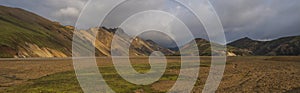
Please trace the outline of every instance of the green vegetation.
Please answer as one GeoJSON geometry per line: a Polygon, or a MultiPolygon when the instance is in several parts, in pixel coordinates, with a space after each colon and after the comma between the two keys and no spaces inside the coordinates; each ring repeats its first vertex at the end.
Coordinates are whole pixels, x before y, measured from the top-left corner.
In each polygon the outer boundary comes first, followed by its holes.
{"type": "Polygon", "coordinates": [[[5,58],[13,58],[13,55],[5,53],[0,52],[0,57],[5,58]]]}
{"type": "Polygon", "coordinates": [[[46,33],[47,30],[38,25],[34,25],[26,23],[14,18],[1,15],[0,18],[1,19],[0,22],[1,26],[0,24],[0,44],[3,45],[5,45],[14,48],[17,46],[15,45],[23,45],[25,42],[37,44],[37,45],[47,47],[45,46],[54,45],[52,44],[48,44],[51,42],[42,42],[47,40],[51,37],[49,33],[46,33]]]}
{"type": "Polygon", "coordinates": [[[1,54],[0,57],[13,57],[9,55],[16,55],[17,52],[20,52],[20,49],[25,49],[26,51],[26,43],[37,45],[37,46],[42,47],[53,49],[60,51],[64,53],[67,53],[71,50],[65,50],[70,48],[71,46],[71,40],[68,40],[68,38],[73,37],[69,34],[71,31],[65,27],[48,20],[37,15],[18,8],[11,8],[3,6],[0,6],[0,51],[3,51],[7,53],[5,55],[1,54]],[[6,50],[2,48],[5,47],[9,49],[10,50],[4,51],[6,50]]]}
{"type": "MultiPolygon", "coordinates": [[[[28,93],[66,93],[79,93],[83,92],[80,87],[75,75],[75,71],[67,71],[69,72],[64,72],[51,75],[42,77],[42,78],[37,79],[28,81],[33,83],[31,83],[24,85],[16,86],[8,89],[7,92],[28,93]]],[[[113,66],[102,66],[98,68],[100,69],[99,70],[109,86],[117,93],[131,93],[137,90],[141,90],[145,92],[149,93],[156,92],[154,93],[160,92],[164,92],[168,90],[156,90],[152,88],[152,85],[136,85],[129,82],[123,79],[122,78],[117,72],[113,66]]],[[[179,71],[180,67],[180,63],[179,62],[173,63],[168,63],[167,69],[163,76],[161,77],[159,81],[155,82],[154,84],[159,82],[160,81],[176,81],[179,75],[175,73],[175,71],[179,71]]],[[[148,71],[147,66],[149,66],[149,64],[136,64],[132,66],[139,72],[144,73],[148,71]]],[[[208,66],[208,64],[205,64],[201,66],[208,66]]]]}
{"type": "Polygon", "coordinates": [[[64,72],[62,73],[58,73],[53,75],[47,76],[35,80],[31,80],[29,81],[33,83],[31,84],[18,86],[16,87],[11,88],[6,92],[24,93],[42,93],[40,92],[47,93],[53,93],[64,92],[73,93],[82,92],[78,83],[76,79],[75,73],[73,72],[64,72]]]}
{"type": "Polygon", "coordinates": [[[227,45],[242,49],[246,50],[251,51],[253,55],[258,56],[298,56],[300,52],[300,47],[299,49],[300,43],[300,36],[291,36],[289,37],[285,37],[277,39],[270,41],[261,41],[253,40],[249,38],[243,38],[233,42],[232,42],[227,45]]]}

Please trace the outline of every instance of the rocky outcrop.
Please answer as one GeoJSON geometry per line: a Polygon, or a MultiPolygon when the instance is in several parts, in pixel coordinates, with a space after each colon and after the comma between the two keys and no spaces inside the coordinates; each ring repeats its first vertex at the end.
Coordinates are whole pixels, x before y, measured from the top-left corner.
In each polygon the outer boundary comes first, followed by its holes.
{"type": "Polygon", "coordinates": [[[20,58],[35,57],[67,57],[67,55],[60,51],[53,49],[45,47],[39,47],[39,46],[35,44],[31,44],[26,42],[24,47],[19,47],[18,49],[18,53],[15,55],[13,55],[15,59],[16,58],[20,58]]]}
{"type": "Polygon", "coordinates": [[[122,31],[123,30],[118,28],[113,31],[103,28],[91,28],[90,30],[86,31],[85,30],[77,31],[79,36],[82,41],[89,41],[85,43],[94,42],[89,44],[93,44],[98,52],[101,53],[99,56],[111,56],[112,49],[116,54],[117,54],[120,56],[125,56],[128,54],[131,56],[147,56],[151,55],[152,52],[156,51],[160,51],[166,55],[171,55],[176,52],[170,50],[166,48],[164,48],[158,45],[154,42],[148,41],[146,41],[138,37],[133,38],[131,37],[127,34],[122,31]],[[120,34],[117,35],[115,34],[116,30],[121,31],[120,34]],[[130,45],[129,50],[128,48],[129,51],[123,46],[130,45]],[[115,43],[113,46],[112,43],[113,39],[118,43],[115,43]],[[132,38],[132,42],[128,41],[132,38]],[[94,36],[97,34],[97,37],[94,36]]]}

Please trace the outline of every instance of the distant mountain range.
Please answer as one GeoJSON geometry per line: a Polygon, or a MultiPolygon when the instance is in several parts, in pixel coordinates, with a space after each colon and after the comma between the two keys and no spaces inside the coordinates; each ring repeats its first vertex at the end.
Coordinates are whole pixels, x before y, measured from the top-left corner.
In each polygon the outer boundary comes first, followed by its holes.
{"type": "Polygon", "coordinates": [[[300,36],[290,36],[292,37],[288,37],[280,38],[275,40],[269,41],[259,41],[253,40],[251,39],[246,37],[228,44],[230,46],[236,47],[237,48],[246,49],[252,52],[251,54],[255,55],[268,56],[299,56],[300,54],[300,36]]]}
{"type": "MultiPolygon", "coordinates": [[[[13,8],[2,6],[0,6],[0,58],[15,58],[38,57],[71,57],[72,53],[72,42],[74,27],[70,26],[64,26],[56,22],[51,21],[33,13],[17,8],[13,8]]],[[[166,55],[173,56],[179,55],[179,50],[185,50],[185,52],[180,54],[192,54],[198,53],[202,56],[209,56],[215,53],[225,53],[229,56],[237,56],[260,55],[290,55],[300,55],[300,36],[295,36],[278,39],[271,41],[256,41],[249,38],[245,38],[232,42],[227,45],[227,51],[211,51],[210,46],[210,42],[204,39],[199,38],[195,40],[197,45],[193,45],[192,43],[188,43],[178,48],[174,48],[170,49],[162,47],[156,43],[150,40],[144,40],[138,37],[134,38],[129,49],[130,56],[146,56],[150,55],[154,51],[160,51],[166,55]],[[197,47],[200,51],[188,50],[192,48],[190,47],[197,47]]],[[[117,42],[116,47],[111,47],[112,39],[116,31],[123,29],[117,28],[112,29],[101,27],[103,28],[92,28],[88,30],[90,31],[99,33],[97,37],[95,37],[86,31],[78,31],[81,35],[85,36],[84,41],[89,41],[94,38],[97,38],[94,44],[96,52],[96,56],[111,56],[110,52],[113,50],[117,51],[121,55],[126,54],[128,51],[117,47],[121,47],[129,43],[127,40],[129,37],[125,32],[115,40],[123,42],[117,42]]],[[[223,46],[218,44],[214,44],[214,46],[223,46]]]]}
{"type": "MultiPolygon", "coordinates": [[[[212,43],[205,39],[199,38],[197,38],[193,41],[197,44],[192,43],[192,41],[186,44],[179,48],[179,49],[184,52],[180,54],[187,55],[192,55],[198,53],[198,55],[203,56],[210,56],[214,55],[215,56],[219,55],[223,53],[227,55],[228,56],[247,56],[252,55],[251,51],[250,51],[246,49],[238,48],[231,46],[218,44],[216,43],[212,43]],[[198,49],[198,51],[194,51],[195,47],[199,48],[198,49]],[[215,50],[212,50],[211,48],[212,46],[215,47],[215,50]],[[225,51],[221,48],[226,48],[225,51]],[[219,49],[220,48],[222,49],[219,49]]],[[[176,55],[178,55],[181,53],[178,51],[177,50],[176,55]]]]}

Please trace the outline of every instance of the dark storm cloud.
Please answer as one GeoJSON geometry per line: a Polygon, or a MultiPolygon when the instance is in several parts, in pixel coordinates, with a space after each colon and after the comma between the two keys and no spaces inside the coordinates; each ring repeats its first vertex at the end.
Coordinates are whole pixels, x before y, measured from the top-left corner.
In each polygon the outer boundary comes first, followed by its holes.
{"type": "Polygon", "coordinates": [[[300,20],[300,0],[230,0],[230,2],[227,0],[212,0],[212,3],[220,17],[224,27],[228,40],[230,41],[244,37],[250,37],[254,39],[263,40],[274,39],[280,37],[295,35],[300,35],[300,30],[299,26],[300,20]]]}
{"type": "MultiPolygon", "coordinates": [[[[280,37],[295,35],[300,35],[300,0],[209,0],[211,1],[221,20],[225,31],[226,37],[228,41],[232,41],[246,36],[254,39],[263,40],[272,39],[280,37]]],[[[88,0],[28,0],[24,1],[18,0],[0,0],[2,5],[17,7],[23,8],[31,11],[55,21],[58,21],[66,25],[74,25],[79,15],[81,10],[84,6],[88,0]]],[[[203,29],[197,28],[199,31],[194,30],[194,33],[198,33],[198,37],[204,37],[200,34],[204,33],[203,29]]],[[[99,4],[99,8],[105,4],[103,1],[103,5],[99,4]]],[[[92,20],[91,18],[86,20],[92,20]]],[[[132,7],[133,9],[137,7],[132,7]]],[[[126,13],[126,11],[123,12],[126,13]]]]}

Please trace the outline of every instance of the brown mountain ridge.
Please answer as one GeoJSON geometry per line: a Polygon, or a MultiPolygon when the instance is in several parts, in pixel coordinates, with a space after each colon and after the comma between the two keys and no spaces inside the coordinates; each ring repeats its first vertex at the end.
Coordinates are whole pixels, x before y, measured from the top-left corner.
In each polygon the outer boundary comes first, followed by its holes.
{"type": "Polygon", "coordinates": [[[289,37],[285,37],[269,41],[261,41],[253,40],[249,38],[243,38],[239,40],[230,43],[227,45],[243,49],[246,49],[252,51],[253,55],[271,56],[299,56],[300,54],[300,36],[291,36],[289,37]]]}
{"type": "MultiPolygon", "coordinates": [[[[54,22],[35,14],[22,9],[0,6],[0,58],[16,58],[39,57],[72,57],[72,41],[73,37],[74,27],[70,26],[64,26],[56,22],[54,22]]],[[[211,43],[207,40],[199,38],[195,39],[197,45],[192,45],[190,42],[178,48],[171,49],[165,48],[159,45],[151,40],[144,40],[138,37],[134,38],[132,43],[127,41],[130,37],[126,33],[122,33],[122,35],[117,37],[116,41],[121,41],[115,47],[111,47],[112,40],[114,35],[117,30],[123,32],[121,28],[108,28],[103,27],[99,28],[92,28],[88,30],[81,30],[77,32],[86,37],[81,40],[86,41],[92,42],[92,39],[96,38],[94,45],[95,51],[96,56],[111,56],[111,50],[116,50],[119,55],[123,55],[129,52],[120,47],[130,43],[129,51],[130,56],[149,56],[152,52],[156,51],[160,51],[166,55],[171,56],[175,56],[180,54],[177,49],[182,50],[186,50],[182,54],[186,55],[199,53],[200,56],[209,56],[213,54],[220,53],[225,53],[229,56],[237,56],[260,55],[300,55],[300,36],[287,37],[274,40],[270,41],[259,41],[253,40],[249,38],[243,38],[228,44],[227,47],[227,51],[211,51],[210,47],[211,43]],[[93,37],[93,34],[87,32],[90,31],[97,33],[98,35],[97,37],[93,37]],[[199,51],[189,50],[196,47],[200,50],[199,51]]],[[[215,46],[225,46],[217,43],[212,43],[215,46]]]]}
{"type": "MultiPolygon", "coordinates": [[[[4,6],[0,6],[0,57],[5,58],[14,58],[37,57],[70,57],[72,54],[72,40],[74,27],[70,26],[64,26],[56,22],[53,22],[47,19],[35,14],[22,9],[16,8],[12,8],[4,6]]],[[[121,29],[92,28],[88,30],[92,30],[98,33],[98,36],[95,42],[95,48],[96,56],[110,56],[111,45],[112,39],[114,35],[114,31],[121,29]]],[[[166,48],[161,47],[153,42],[149,42],[137,37],[131,44],[129,51],[131,56],[145,56],[149,55],[154,51],[163,51],[165,55],[170,55],[174,53],[174,52],[166,48]]],[[[88,41],[95,37],[86,31],[77,31],[85,36],[85,41],[88,41]]],[[[130,42],[123,42],[115,46],[120,46],[130,42]]],[[[117,41],[124,41],[123,38],[118,38],[117,41]]],[[[127,51],[122,50],[118,50],[123,53],[127,51]]],[[[123,36],[128,36],[125,32],[123,36]]]]}

